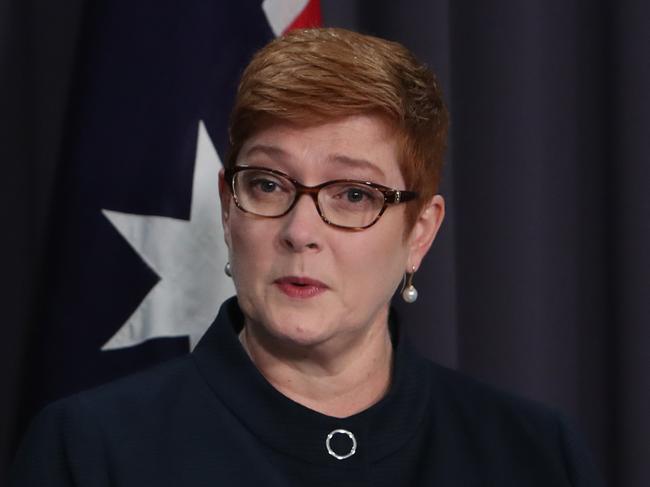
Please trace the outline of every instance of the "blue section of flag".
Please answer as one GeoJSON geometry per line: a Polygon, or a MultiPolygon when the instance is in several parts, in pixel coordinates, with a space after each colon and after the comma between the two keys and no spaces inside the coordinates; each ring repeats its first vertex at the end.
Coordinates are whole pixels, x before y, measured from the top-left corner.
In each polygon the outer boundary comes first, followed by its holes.
{"type": "Polygon", "coordinates": [[[40,320],[32,350],[28,410],[34,411],[46,402],[117,377],[188,351],[188,341],[184,338],[155,339],[138,346],[112,351],[100,351],[102,347],[131,315],[158,279],[103,215],[101,209],[188,219],[190,210],[198,122],[202,118],[221,157],[225,156],[227,119],[239,75],[254,51],[273,37],[259,0],[217,1],[186,0],[162,1],[105,0],[88,2],[78,56],[61,166],[52,213],[52,240],[48,257],[48,272],[40,320]]]}

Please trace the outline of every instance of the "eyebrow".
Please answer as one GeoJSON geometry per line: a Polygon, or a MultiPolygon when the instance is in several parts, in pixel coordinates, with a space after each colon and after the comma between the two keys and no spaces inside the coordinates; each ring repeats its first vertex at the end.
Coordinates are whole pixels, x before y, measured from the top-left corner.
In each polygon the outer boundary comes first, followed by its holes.
{"type": "MultiPolygon", "coordinates": [[[[328,162],[340,164],[346,166],[351,166],[358,169],[368,170],[378,176],[385,180],[385,174],[380,167],[365,159],[352,157],[341,154],[332,154],[326,158],[328,162]]],[[[290,155],[281,148],[275,146],[262,144],[257,144],[246,151],[248,156],[259,151],[275,160],[281,160],[286,158],[290,155]]]]}
{"type": "Polygon", "coordinates": [[[346,166],[352,166],[359,169],[368,170],[378,176],[385,182],[385,174],[381,168],[373,163],[365,159],[349,157],[349,156],[338,154],[334,154],[327,157],[328,161],[342,164],[346,166]]]}

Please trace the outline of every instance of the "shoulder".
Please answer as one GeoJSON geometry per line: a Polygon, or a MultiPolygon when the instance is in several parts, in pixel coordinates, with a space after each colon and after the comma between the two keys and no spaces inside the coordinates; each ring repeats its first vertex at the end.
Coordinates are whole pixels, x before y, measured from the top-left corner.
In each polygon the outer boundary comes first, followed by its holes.
{"type": "Polygon", "coordinates": [[[182,433],[183,425],[204,420],[215,399],[209,392],[200,377],[190,356],[185,356],[144,371],[56,401],[44,408],[33,420],[23,440],[12,469],[12,476],[15,486],[48,485],[54,486],[83,485],[111,486],[108,463],[118,458],[139,458],[143,460],[164,446],[159,433],[165,431],[164,439],[182,433]]]}
{"type": "Polygon", "coordinates": [[[431,406],[437,415],[441,415],[453,422],[461,422],[465,425],[471,425],[476,434],[490,435],[495,438],[511,435],[527,436],[538,442],[559,442],[561,429],[567,420],[559,411],[542,403],[504,391],[461,373],[427,361],[429,369],[430,386],[432,391],[431,406]]]}
{"type": "Polygon", "coordinates": [[[514,468],[513,459],[531,471],[554,471],[556,475],[566,478],[572,486],[602,485],[599,475],[586,445],[565,415],[555,409],[535,401],[506,392],[453,370],[428,362],[431,395],[430,406],[431,419],[437,435],[443,435],[451,442],[462,445],[463,451],[480,451],[480,457],[504,468],[514,468]]]}
{"type": "Polygon", "coordinates": [[[172,416],[185,414],[187,408],[200,402],[197,397],[209,398],[214,397],[207,393],[205,383],[200,377],[189,354],[151,368],[85,391],[60,399],[48,405],[34,418],[25,438],[25,443],[31,443],[33,447],[43,442],[52,442],[55,438],[70,445],[89,443],[85,441],[91,438],[108,438],[117,440],[129,437],[133,431],[154,431],[165,424],[172,416]]]}
{"type": "Polygon", "coordinates": [[[145,370],[81,392],[53,403],[44,412],[60,410],[80,410],[87,409],[100,416],[131,414],[135,415],[139,412],[146,414],[152,413],[150,407],[154,404],[161,406],[168,401],[176,402],[182,395],[195,392],[203,384],[189,355],[185,355],[145,370]]]}

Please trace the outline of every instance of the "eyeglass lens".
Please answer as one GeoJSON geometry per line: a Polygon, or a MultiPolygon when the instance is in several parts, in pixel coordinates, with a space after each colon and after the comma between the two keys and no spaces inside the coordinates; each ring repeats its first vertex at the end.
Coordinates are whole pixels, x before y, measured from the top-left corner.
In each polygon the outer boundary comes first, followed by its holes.
{"type": "MultiPolygon", "coordinates": [[[[363,183],[351,182],[335,182],[322,187],[318,193],[318,205],[323,218],[336,225],[353,228],[370,225],[379,215],[384,205],[384,197],[382,192],[363,183]]],[[[256,169],[246,169],[235,173],[233,186],[238,204],[246,211],[261,216],[274,217],[282,215],[293,205],[297,192],[296,188],[292,181],[279,175],[267,171],[256,169]]]]}

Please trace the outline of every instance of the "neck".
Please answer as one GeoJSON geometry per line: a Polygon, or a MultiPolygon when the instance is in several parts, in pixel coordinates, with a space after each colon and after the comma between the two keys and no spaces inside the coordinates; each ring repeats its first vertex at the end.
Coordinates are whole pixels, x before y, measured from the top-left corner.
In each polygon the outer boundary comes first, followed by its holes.
{"type": "Polygon", "coordinates": [[[270,337],[259,336],[255,327],[247,323],[239,337],[243,347],[257,368],[278,391],[298,403],[326,415],[341,418],[350,416],[366,409],[381,399],[386,393],[390,385],[392,366],[392,345],[388,328],[386,311],[377,323],[346,342],[346,346],[333,346],[327,343],[310,347],[293,347],[277,343],[270,337]]]}

